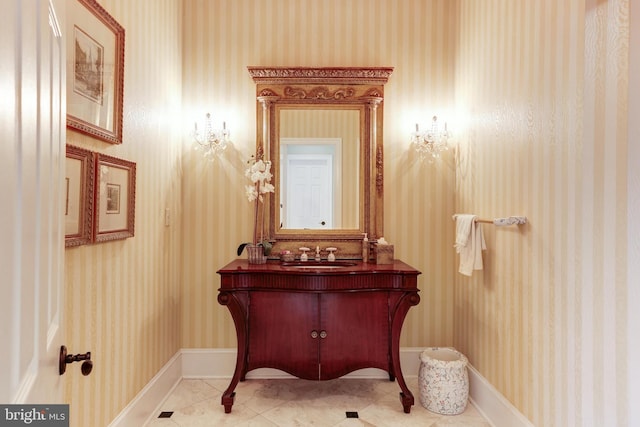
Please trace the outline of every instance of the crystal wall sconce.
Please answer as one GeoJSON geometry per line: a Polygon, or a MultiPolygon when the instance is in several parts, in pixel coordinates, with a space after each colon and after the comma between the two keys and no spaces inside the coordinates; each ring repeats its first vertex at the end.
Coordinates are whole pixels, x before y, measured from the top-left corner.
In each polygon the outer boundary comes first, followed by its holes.
{"type": "Polygon", "coordinates": [[[193,137],[196,143],[195,149],[202,151],[205,158],[211,161],[215,160],[216,157],[221,156],[227,147],[229,140],[229,132],[226,128],[226,124],[224,121],[222,129],[215,129],[212,124],[211,115],[207,112],[203,131],[198,130],[198,122],[194,123],[193,137]]]}
{"type": "Polygon", "coordinates": [[[420,160],[422,161],[426,158],[431,163],[440,157],[441,153],[448,150],[448,141],[450,134],[445,123],[443,128],[441,129],[438,122],[437,116],[433,116],[430,128],[425,131],[420,131],[417,123],[415,127],[415,132],[412,133],[411,142],[420,156],[420,160]]]}

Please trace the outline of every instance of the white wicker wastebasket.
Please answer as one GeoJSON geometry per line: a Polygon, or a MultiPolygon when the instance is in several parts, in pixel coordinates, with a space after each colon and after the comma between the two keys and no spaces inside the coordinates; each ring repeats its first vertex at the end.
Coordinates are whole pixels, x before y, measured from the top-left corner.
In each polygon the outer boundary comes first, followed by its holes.
{"type": "Polygon", "coordinates": [[[468,360],[464,355],[454,349],[444,348],[428,348],[420,354],[421,363],[419,373],[420,400],[422,405],[428,410],[442,415],[456,415],[464,412],[468,401],[469,393],[469,384],[467,368],[468,360]]]}

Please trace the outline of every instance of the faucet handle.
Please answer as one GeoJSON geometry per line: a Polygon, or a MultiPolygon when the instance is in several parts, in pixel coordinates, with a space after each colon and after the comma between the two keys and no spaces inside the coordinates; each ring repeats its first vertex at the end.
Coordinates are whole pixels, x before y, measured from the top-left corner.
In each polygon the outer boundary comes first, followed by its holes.
{"type": "Polygon", "coordinates": [[[337,248],[333,247],[327,247],[326,249],[329,253],[327,257],[328,262],[332,262],[336,260],[336,258],[334,252],[337,251],[337,248]]]}
{"type": "Polygon", "coordinates": [[[307,251],[310,251],[310,248],[306,247],[300,247],[299,250],[303,252],[302,253],[300,256],[300,261],[307,261],[308,259],[307,251]]]}

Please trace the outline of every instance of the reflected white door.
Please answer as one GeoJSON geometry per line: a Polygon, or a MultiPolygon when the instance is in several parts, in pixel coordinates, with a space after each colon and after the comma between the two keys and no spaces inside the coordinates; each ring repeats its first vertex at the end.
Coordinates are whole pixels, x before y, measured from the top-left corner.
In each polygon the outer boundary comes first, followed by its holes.
{"type": "Polygon", "coordinates": [[[4,2],[0,22],[2,35],[0,39],[0,93],[6,94],[0,102],[0,181],[3,185],[0,215],[0,268],[2,285],[0,289],[0,336],[5,352],[0,368],[0,403],[62,403],[61,377],[58,373],[59,348],[63,343],[63,294],[64,238],[62,212],[65,148],[65,48],[61,31],[65,15],[65,0],[17,0],[4,2]]]}
{"type": "Polygon", "coordinates": [[[296,154],[287,156],[287,194],[286,201],[293,201],[285,206],[286,216],[285,222],[286,228],[299,229],[333,229],[333,199],[332,195],[333,159],[331,155],[321,154],[296,154]]]}

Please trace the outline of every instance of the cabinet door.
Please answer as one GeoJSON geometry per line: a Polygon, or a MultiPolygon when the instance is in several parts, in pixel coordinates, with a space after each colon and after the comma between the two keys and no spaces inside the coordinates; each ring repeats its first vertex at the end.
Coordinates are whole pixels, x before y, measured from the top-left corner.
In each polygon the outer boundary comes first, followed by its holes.
{"type": "Polygon", "coordinates": [[[248,370],[265,367],[279,369],[301,378],[317,380],[319,376],[318,367],[318,338],[312,337],[312,332],[318,330],[319,326],[318,295],[300,292],[262,291],[251,292],[248,318],[248,370]]]}
{"type": "Polygon", "coordinates": [[[320,304],[321,332],[326,330],[326,337],[320,339],[320,350],[321,380],[330,379],[339,377],[358,369],[373,367],[388,371],[390,367],[390,348],[389,301],[387,292],[359,292],[328,293],[321,296],[320,304]]]}

